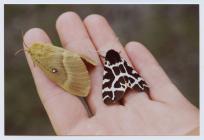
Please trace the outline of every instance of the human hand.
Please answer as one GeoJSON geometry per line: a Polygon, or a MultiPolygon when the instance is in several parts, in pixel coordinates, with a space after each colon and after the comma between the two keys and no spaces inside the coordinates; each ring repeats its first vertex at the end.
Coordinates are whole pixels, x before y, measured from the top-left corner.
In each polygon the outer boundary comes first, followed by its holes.
{"type": "MultiPolygon", "coordinates": [[[[172,83],[149,51],[141,44],[137,42],[129,42],[124,48],[121,44],[105,19],[99,15],[89,15],[83,22],[76,13],[70,12],[66,12],[57,19],[56,26],[60,39],[64,48],[68,49],[77,53],[85,55],[97,61],[98,65],[90,71],[91,81],[91,90],[87,99],[94,116],[89,118],[86,111],[78,98],[66,92],[48,79],[38,67],[34,67],[30,56],[26,54],[34,79],[39,95],[57,135],[184,135],[193,129],[199,126],[199,110],[191,104],[172,83]],[[124,102],[124,106],[117,104],[108,106],[103,103],[101,94],[102,89],[103,67],[104,58],[100,58],[96,50],[109,50],[113,49],[120,53],[123,58],[132,65],[145,80],[148,84],[150,88],[150,94],[153,100],[149,99],[146,93],[142,92],[138,94],[135,90],[131,90],[125,93],[124,102]]],[[[42,30],[38,28],[33,28],[25,33],[24,40],[29,47],[36,42],[47,43],[51,43],[51,41],[46,33],[42,30]]]]}

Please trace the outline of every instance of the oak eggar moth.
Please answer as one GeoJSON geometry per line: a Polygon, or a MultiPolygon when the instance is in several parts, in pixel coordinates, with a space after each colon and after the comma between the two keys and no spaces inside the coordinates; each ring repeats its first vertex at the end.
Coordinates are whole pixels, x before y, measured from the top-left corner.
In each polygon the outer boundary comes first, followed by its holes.
{"type": "Polygon", "coordinates": [[[50,80],[51,80],[66,91],[73,95],[82,97],[86,97],[88,95],[90,88],[90,79],[86,66],[82,60],[83,59],[92,64],[92,65],[96,65],[96,63],[92,60],[86,57],[82,57],[78,54],[62,48],[47,44],[35,43],[32,46],[27,49],[27,51],[30,55],[34,63],[35,64],[40,67],[40,68],[50,80]]]}

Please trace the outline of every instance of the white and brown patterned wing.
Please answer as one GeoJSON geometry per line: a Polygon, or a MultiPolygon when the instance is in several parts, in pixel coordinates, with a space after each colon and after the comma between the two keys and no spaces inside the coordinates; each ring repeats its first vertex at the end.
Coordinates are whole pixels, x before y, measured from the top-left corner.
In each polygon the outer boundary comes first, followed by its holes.
{"type": "Polygon", "coordinates": [[[125,74],[123,73],[121,73],[120,66],[122,62],[121,61],[119,54],[116,54],[112,51],[114,50],[111,50],[107,52],[105,59],[104,71],[103,80],[102,95],[104,103],[109,104],[115,103],[116,102],[120,100],[123,96],[127,88],[127,86],[124,77],[125,74]]]}
{"type": "Polygon", "coordinates": [[[124,78],[129,80],[125,81],[127,82],[127,86],[132,89],[134,89],[138,91],[144,91],[148,93],[149,92],[149,88],[147,84],[144,80],[136,71],[137,70],[135,70],[122,58],[121,58],[123,63],[124,69],[125,67],[126,75],[128,77],[124,78]]]}

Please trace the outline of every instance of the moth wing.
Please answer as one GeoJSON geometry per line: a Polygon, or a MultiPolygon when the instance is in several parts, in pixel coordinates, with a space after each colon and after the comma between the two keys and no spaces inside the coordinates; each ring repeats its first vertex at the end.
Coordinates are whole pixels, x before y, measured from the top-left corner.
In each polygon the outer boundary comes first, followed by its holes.
{"type": "Polygon", "coordinates": [[[105,62],[104,69],[103,80],[102,91],[102,95],[104,103],[108,104],[112,104],[118,101],[123,97],[125,92],[127,88],[127,85],[125,84],[125,80],[123,76],[119,77],[120,76],[115,76],[115,72],[112,68],[111,65],[107,59],[105,62]]]}
{"type": "Polygon", "coordinates": [[[126,70],[126,78],[124,79],[128,79],[126,81],[127,86],[130,88],[140,91],[144,91],[148,92],[149,90],[149,88],[147,84],[142,77],[138,74],[136,70],[135,70],[122,58],[121,58],[123,62],[124,67],[126,70]]]}
{"type": "Polygon", "coordinates": [[[92,59],[84,55],[80,55],[81,58],[87,62],[93,65],[94,66],[98,65],[97,64],[96,61],[95,61],[92,59]]]}
{"type": "MultiPolygon", "coordinates": [[[[38,55],[38,52],[42,52],[46,49],[41,49],[37,48],[32,50],[32,54],[31,56],[34,63],[35,64],[39,66],[40,68],[49,79],[61,87],[63,86],[64,81],[66,81],[67,77],[66,70],[64,68],[64,64],[62,63],[63,57],[62,52],[58,49],[57,48],[54,52],[52,48],[53,47],[47,47],[47,50],[42,54],[44,55],[38,55]],[[55,70],[54,74],[53,71],[53,70],[55,70]]],[[[37,47],[41,45],[42,44],[34,44],[36,45],[32,47],[37,47]]]]}
{"type": "Polygon", "coordinates": [[[86,97],[88,95],[90,88],[90,78],[86,66],[79,55],[77,55],[71,56],[64,53],[64,57],[63,61],[64,67],[67,73],[67,80],[64,82],[63,87],[72,94],[78,96],[86,97]]]}
{"type": "Polygon", "coordinates": [[[70,51],[64,49],[47,44],[42,44],[36,43],[31,46],[29,50],[29,51],[32,58],[34,62],[35,63],[41,68],[48,77],[51,80],[59,86],[70,93],[71,94],[78,96],[82,96],[84,97],[88,95],[90,87],[90,80],[87,69],[84,63],[79,55],[70,51]]]}

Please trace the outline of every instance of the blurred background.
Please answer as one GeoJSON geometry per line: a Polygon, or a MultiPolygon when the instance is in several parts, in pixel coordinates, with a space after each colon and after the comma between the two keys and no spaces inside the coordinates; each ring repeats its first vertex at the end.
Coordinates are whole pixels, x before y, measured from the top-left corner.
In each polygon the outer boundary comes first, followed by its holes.
{"type": "Polygon", "coordinates": [[[23,53],[16,56],[13,55],[18,49],[22,48],[22,37],[21,30],[25,32],[27,30],[34,27],[38,27],[44,29],[51,38],[55,45],[61,45],[55,28],[55,23],[58,16],[64,12],[69,11],[75,11],[84,19],[87,15],[95,13],[103,15],[108,21],[124,46],[129,41],[135,40],[144,44],[153,54],[173,82],[190,102],[198,107],[199,107],[199,5],[4,5],[5,15],[5,65],[5,135],[53,135],[55,134],[43,106],[40,101],[27,63],[23,53]]]}

